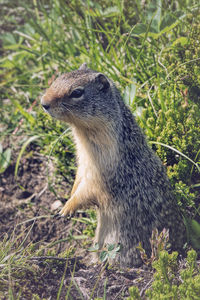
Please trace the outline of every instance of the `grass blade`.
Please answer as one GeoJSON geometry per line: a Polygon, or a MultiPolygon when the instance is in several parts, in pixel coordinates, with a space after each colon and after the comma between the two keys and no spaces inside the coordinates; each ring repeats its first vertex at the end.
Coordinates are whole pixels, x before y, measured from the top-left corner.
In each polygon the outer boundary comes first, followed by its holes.
{"type": "Polygon", "coordinates": [[[17,158],[15,169],[15,179],[17,176],[19,165],[21,158],[27,147],[31,142],[35,141],[35,140],[40,138],[40,136],[36,135],[31,137],[23,144],[23,145],[17,158]]]}
{"type": "Polygon", "coordinates": [[[194,165],[195,165],[198,171],[200,172],[200,168],[197,163],[196,163],[186,155],[181,152],[175,148],[171,146],[167,145],[163,143],[158,142],[150,141],[151,144],[155,144],[160,145],[164,147],[168,148],[173,151],[177,153],[188,160],[189,161],[194,165]]]}

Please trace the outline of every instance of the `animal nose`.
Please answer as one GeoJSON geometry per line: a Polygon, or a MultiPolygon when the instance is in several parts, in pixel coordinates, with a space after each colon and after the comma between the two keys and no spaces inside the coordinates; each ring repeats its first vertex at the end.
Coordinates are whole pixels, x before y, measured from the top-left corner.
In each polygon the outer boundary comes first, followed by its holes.
{"type": "Polygon", "coordinates": [[[42,104],[43,108],[47,110],[50,108],[50,105],[48,105],[42,104]]]}

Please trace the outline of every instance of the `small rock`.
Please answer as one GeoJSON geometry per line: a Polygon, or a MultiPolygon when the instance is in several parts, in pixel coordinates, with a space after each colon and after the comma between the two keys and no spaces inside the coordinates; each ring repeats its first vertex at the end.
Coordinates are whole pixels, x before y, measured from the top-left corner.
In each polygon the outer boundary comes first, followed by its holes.
{"type": "Polygon", "coordinates": [[[58,209],[58,208],[62,206],[62,202],[59,200],[57,200],[53,202],[51,206],[51,210],[53,211],[58,209]]]}

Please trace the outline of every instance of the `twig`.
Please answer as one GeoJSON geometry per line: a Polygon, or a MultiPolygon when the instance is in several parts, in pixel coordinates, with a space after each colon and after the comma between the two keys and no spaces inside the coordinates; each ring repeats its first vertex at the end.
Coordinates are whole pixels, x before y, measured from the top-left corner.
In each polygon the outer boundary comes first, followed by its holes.
{"type": "Polygon", "coordinates": [[[48,184],[46,184],[44,188],[36,195],[35,200],[39,199],[41,196],[46,190],[48,186],[48,184]]]}
{"type": "Polygon", "coordinates": [[[66,262],[67,259],[65,258],[61,258],[53,256],[34,256],[30,258],[30,260],[34,260],[38,261],[43,260],[54,260],[66,262]]]}
{"type": "Polygon", "coordinates": [[[154,279],[153,277],[142,289],[140,293],[140,297],[142,297],[146,289],[150,286],[154,279]]]}
{"type": "Polygon", "coordinates": [[[115,297],[115,298],[112,299],[115,300],[120,299],[118,297],[126,287],[124,284],[122,287],[115,297]]]}
{"type": "Polygon", "coordinates": [[[158,115],[154,106],[153,103],[150,93],[151,89],[152,89],[153,85],[151,87],[147,92],[148,97],[154,112],[155,116],[158,117],[158,115]]]}

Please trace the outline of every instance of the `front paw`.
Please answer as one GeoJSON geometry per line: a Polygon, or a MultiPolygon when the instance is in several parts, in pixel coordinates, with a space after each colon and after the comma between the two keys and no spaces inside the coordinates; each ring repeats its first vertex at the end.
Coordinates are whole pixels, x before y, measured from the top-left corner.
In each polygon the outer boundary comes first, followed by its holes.
{"type": "Polygon", "coordinates": [[[65,204],[61,211],[60,210],[60,215],[64,217],[65,216],[69,215],[71,217],[73,215],[77,208],[75,199],[73,198],[74,199],[69,199],[65,204]]]}

